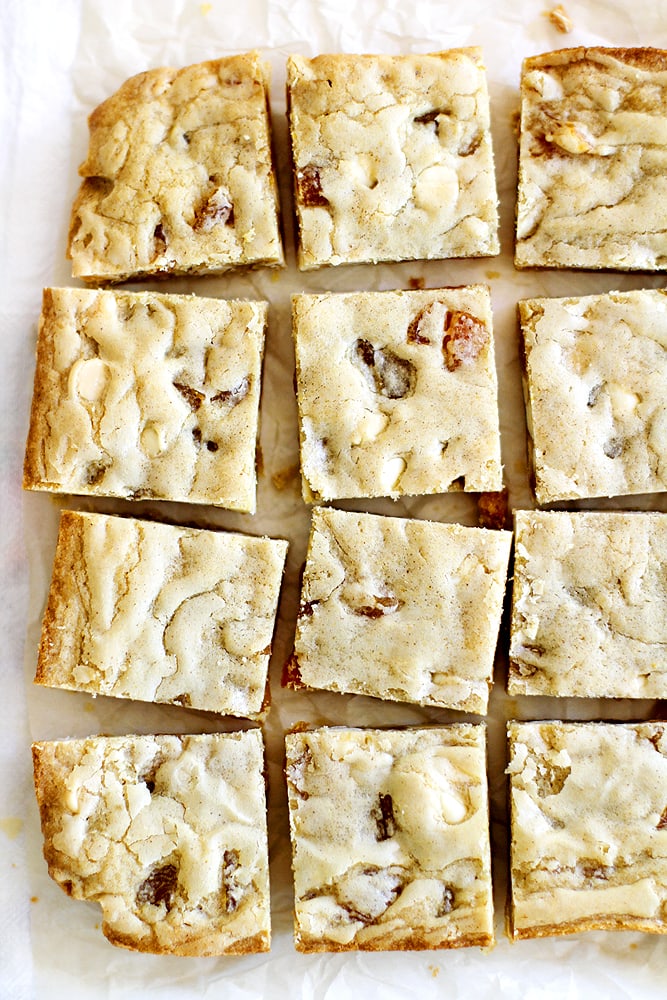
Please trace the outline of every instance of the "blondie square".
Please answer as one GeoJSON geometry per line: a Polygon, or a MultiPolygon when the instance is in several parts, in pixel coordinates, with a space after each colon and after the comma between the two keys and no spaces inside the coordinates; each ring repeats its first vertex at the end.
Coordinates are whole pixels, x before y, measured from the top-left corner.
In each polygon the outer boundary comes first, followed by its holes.
{"type": "Polygon", "coordinates": [[[568,499],[664,492],[667,488],[667,292],[661,288],[569,298],[542,298],[520,301],[519,308],[523,342],[524,386],[535,494],[539,505],[568,499]]]}
{"type": "Polygon", "coordinates": [[[543,54],[524,60],[521,85],[521,121],[515,262],[518,267],[547,267],[658,271],[667,268],[667,134],[664,111],[667,94],[667,52],[650,48],[618,48],[578,47],[543,54]]]}
{"type": "Polygon", "coordinates": [[[429,729],[387,730],[323,729],[286,735],[286,761],[295,890],[295,942],[298,952],[439,949],[490,944],[494,941],[484,725],[458,725],[429,729]]]}
{"type": "Polygon", "coordinates": [[[173,500],[212,505],[254,513],[256,501],[256,451],[259,423],[260,381],[268,306],[265,302],[229,301],[191,296],[59,288],[45,289],[39,331],[33,401],[24,468],[25,488],[86,495],[173,500]]]}
{"type": "Polygon", "coordinates": [[[256,719],[265,709],[270,652],[288,542],[224,532],[192,529],[122,517],[63,511],[39,650],[36,681],[44,685],[145,701],[170,702],[202,710],[256,719]]]}
{"type": "Polygon", "coordinates": [[[487,709],[512,536],[510,532],[320,508],[314,508],[292,659],[285,670],[287,684],[463,710],[483,714],[487,709]]]}
{"type": "Polygon", "coordinates": [[[112,944],[143,952],[196,956],[266,952],[270,945],[270,913],[263,740],[259,729],[239,733],[192,736],[151,736],[95,737],[81,740],[42,742],[33,744],[34,776],[49,874],[71,897],[100,903],[103,915],[102,931],[112,944]]]}
{"type": "Polygon", "coordinates": [[[489,102],[481,49],[472,47],[429,54],[393,55],[320,55],[312,59],[290,56],[287,67],[287,97],[293,161],[299,268],[303,270],[349,263],[487,256],[499,253],[497,199],[489,122],[489,102]]]}
{"type": "Polygon", "coordinates": [[[515,516],[515,546],[508,693],[568,697],[667,698],[667,514],[652,512],[568,512],[516,511],[515,516]]]}
{"type": "Polygon", "coordinates": [[[272,158],[268,97],[268,68],[254,51],[179,69],[152,69],[128,80],[89,116],[90,141],[88,155],[78,172],[84,178],[72,208],[68,250],[74,276],[93,283],[121,281],[155,275],[214,273],[241,265],[284,265],[279,225],[277,188],[272,158]]]}
{"type": "Polygon", "coordinates": [[[478,492],[502,490],[502,473],[496,377],[490,296],[487,286],[477,285],[453,289],[310,294],[293,296],[293,316],[304,499],[310,502],[343,498],[430,494],[459,489],[478,492]]]}
{"type": "Polygon", "coordinates": [[[667,726],[663,723],[617,724],[613,723],[515,722],[509,723],[511,826],[511,894],[508,933],[514,939],[566,934],[597,929],[667,933],[667,726]]]}

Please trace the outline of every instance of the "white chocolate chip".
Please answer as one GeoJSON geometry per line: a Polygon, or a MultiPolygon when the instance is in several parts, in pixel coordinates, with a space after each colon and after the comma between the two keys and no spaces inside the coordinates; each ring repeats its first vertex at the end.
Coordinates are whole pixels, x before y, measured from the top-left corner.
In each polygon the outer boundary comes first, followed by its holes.
{"type": "Polygon", "coordinates": [[[75,362],[70,373],[70,387],[74,394],[90,402],[99,402],[106,386],[108,374],[106,364],[99,358],[85,360],[81,359],[75,362]]]}
{"type": "Polygon", "coordinates": [[[400,479],[407,467],[406,461],[401,456],[396,456],[386,461],[382,471],[382,482],[383,488],[390,492],[398,488],[400,479]]]}

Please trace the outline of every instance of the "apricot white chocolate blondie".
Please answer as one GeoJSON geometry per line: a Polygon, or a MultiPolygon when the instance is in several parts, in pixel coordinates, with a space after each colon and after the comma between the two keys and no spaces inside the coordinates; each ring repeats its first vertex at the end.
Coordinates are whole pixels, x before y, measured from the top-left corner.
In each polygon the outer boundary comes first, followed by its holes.
{"type": "Polygon", "coordinates": [[[74,276],[93,283],[120,281],[154,275],[216,273],[238,265],[282,265],[284,260],[279,227],[277,189],[272,158],[268,98],[268,68],[254,51],[179,69],[163,68],[150,70],[128,80],[89,116],[90,142],[87,158],[78,171],[84,177],[72,210],[68,250],[74,276]]]}
{"type": "Polygon", "coordinates": [[[502,490],[502,473],[496,375],[490,297],[488,287],[479,285],[452,289],[344,293],[302,294],[293,296],[293,320],[304,498],[309,502],[342,498],[430,494],[459,489],[477,492],[502,490]]]}
{"type": "Polygon", "coordinates": [[[519,308],[523,342],[524,387],[535,495],[539,505],[562,500],[661,492],[667,491],[667,410],[664,403],[667,390],[667,292],[661,288],[567,298],[542,298],[520,301],[519,308]]]}
{"type": "Polygon", "coordinates": [[[541,54],[524,60],[521,85],[521,123],[515,264],[519,267],[549,267],[657,271],[667,269],[667,133],[663,111],[667,97],[667,51],[648,48],[579,47],[541,54]]]}
{"type": "Polygon", "coordinates": [[[174,703],[197,709],[256,719],[266,707],[267,675],[287,542],[220,531],[202,530],[108,515],[63,511],[39,650],[36,681],[44,685],[139,700],[174,703]]]}
{"type": "Polygon", "coordinates": [[[489,102],[481,49],[473,47],[428,54],[392,55],[320,55],[312,59],[292,55],[287,66],[287,101],[292,144],[299,267],[303,270],[348,263],[486,256],[499,253],[497,199],[489,122],[489,102]]]}
{"type": "Polygon", "coordinates": [[[41,742],[33,744],[35,784],[44,840],[44,853],[51,877],[72,897],[100,903],[103,914],[102,931],[112,944],[143,952],[197,956],[266,952],[270,945],[270,913],[263,740],[259,729],[246,732],[192,736],[152,736],[94,737],[80,740],[41,742]]]}
{"type": "Polygon", "coordinates": [[[491,945],[494,941],[484,725],[459,724],[429,729],[375,730],[325,728],[286,735],[286,761],[295,890],[295,945],[300,952],[365,950],[409,950],[491,945]]]}
{"type": "Polygon", "coordinates": [[[482,713],[487,710],[511,544],[511,532],[321,508],[314,509],[292,660],[287,664],[285,682],[294,687],[303,686],[482,713]]]}
{"type": "Polygon", "coordinates": [[[667,698],[667,514],[655,512],[583,512],[515,511],[515,543],[508,693],[566,697],[667,698]]]}
{"type": "Polygon", "coordinates": [[[45,290],[39,331],[33,401],[24,469],[25,488],[86,495],[173,500],[212,505],[253,513],[256,505],[256,462],[261,372],[268,305],[263,302],[233,301],[181,295],[58,288],[45,290]]]}
{"type": "Polygon", "coordinates": [[[511,830],[511,898],[508,912],[509,936],[516,939],[558,935],[596,929],[667,933],[667,724],[655,722],[633,724],[542,722],[509,723],[511,830]]]}

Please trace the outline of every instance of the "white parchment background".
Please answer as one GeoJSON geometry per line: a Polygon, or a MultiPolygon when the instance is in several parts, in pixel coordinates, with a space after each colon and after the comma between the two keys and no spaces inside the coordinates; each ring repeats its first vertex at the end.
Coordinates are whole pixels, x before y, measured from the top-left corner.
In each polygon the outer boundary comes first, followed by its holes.
{"type": "MultiPolygon", "coordinates": [[[[650,702],[614,703],[509,699],[503,694],[504,664],[501,654],[488,722],[498,942],[492,951],[330,956],[297,956],[292,945],[290,857],[285,798],[281,775],[283,729],[298,720],[375,725],[452,721],[456,714],[318,693],[307,697],[279,690],[280,669],[291,643],[309,515],[300,498],[298,479],[285,474],[298,460],[288,300],[292,291],[405,288],[410,278],[424,278],[427,288],[482,280],[490,283],[494,306],[504,460],[512,507],[531,506],[525,459],[525,432],[517,357],[516,300],[534,294],[561,295],[663,285],[657,277],[515,272],[511,262],[517,143],[513,131],[521,59],[530,54],[575,44],[650,45],[667,48],[667,2],[563,0],[575,26],[570,35],[560,35],[546,17],[548,2],[518,0],[506,5],[480,0],[215,0],[0,0],[1,203],[0,334],[3,355],[0,383],[0,495],[2,502],[0,601],[2,612],[0,763],[0,998],[126,998],[283,998],[459,998],[650,998],[667,996],[667,937],[599,933],[509,945],[503,930],[505,879],[504,724],[510,717],[647,718],[662,708],[650,702]],[[266,298],[271,304],[261,435],[264,462],[256,517],[167,505],[96,504],[21,493],[20,482],[33,370],[33,355],[42,286],[73,283],[64,254],[69,208],[78,183],[76,169],[87,148],[86,115],[129,76],[152,66],[185,64],[258,47],[273,66],[272,98],[289,268],[280,275],[259,272],[243,277],[175,281],[155,287],[217,296],[266,298]],[[97,907],[68,899],[46,874],[31,775],[29,740],[104,733],[214,731],[228,725],[213,715],[38,689],[31,682],[60,506],[131,511],[289,538],[291,546],[272,666],[273,707],[267,727],[274,942],[270,955],[237,959],[177,959],[138,955],[114,948],[101,936],[97,907]],[[288,53],[429,51],[469,44],[482,44],[488,70],[502,222],[502,256],[487,260],[345,268],[300,276],[294,266],[284,111],[284,66],[288,53]]],[[[475,524],[472,498],[452,496],[356,505],[359,509],[475,524]]],[[[667,510],[664,497],[630,504],[667,510]]]]}

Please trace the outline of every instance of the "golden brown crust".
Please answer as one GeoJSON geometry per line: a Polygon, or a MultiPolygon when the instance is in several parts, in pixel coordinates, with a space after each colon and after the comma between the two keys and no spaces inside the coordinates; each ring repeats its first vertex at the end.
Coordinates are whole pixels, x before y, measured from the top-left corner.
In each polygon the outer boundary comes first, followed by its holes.
{"type": "Polygon", "coordinates": [[[68,659],[73,655],[72,648],[81,632],[78,625],[81,615],[81,606],[77,594],[77,577],[70,569],[82,560],[82,542],[83,526],[80,517],[72,511],[62,510],[52,574],[52,580],[42,624],[42,628],[35,679],[35,683],[53,686],[68,686],[68,672],[64,666],[63,652],[66,646],[68,659]]]}
{"type": "Polygon", "coordinates": [[[562,936],[581,932],[597,930],[614,931],[630,931],[663,934],[667,934],[667,924],[662,926],[627,915],[615,917],[601,915],[597,917],[555,924],[547,924],[530,928],[523,928],[517,929],[513,927],[512,912],[510,905],[510,921],[508,933],[513,940],[524,940],[556,936],[562,936]]]}
{"type": "Polygon", "coordinates": [[[529,69],[542,68],[565,61],[570,62],[594,60],[597,56],[605,56],[650,72],[667,70],[667,51],[650,47],[633,47],[629,48],[594,46],[577,46],[579,47],[564,48],[529,57],[524,62],[524,68],[529,69]]]}
{"type": "MultiPolygon", "coordinates": [[[[427,935],[412,933],[398,934],[388,934],[380,940],[371,940],[358,944],[323,944],[318,939],[310,940],[302,935],[295,938],[295,949],[302,954],[325,953],[340,953],[354,951],[378,952],[383,951],[413,951],[442,950],[444,946],[441,939],[429,940],[427,935]]],[[[495,944],[494,936],[490,934],[479,934],[453,939],[446,944],[447,950],[469,947],[489,948],[495,944]]]]}
{"type": "Polygon", "coordinates": [[[53,295],[51,288],[44,288],[42,299],[42,307],[39,322],[36,350],[36,362],[30,420],[30,430],[28,435],[23,472],[23,488],[28,489],[36,489],[42,480],[43,461],[41,457],[42,437],[33,432],[32,427],[43,426],[50,393],[49,380],[49,373],[51,369],[52,338],[47,331],[52,330],[55,311],[53,295]]]}

